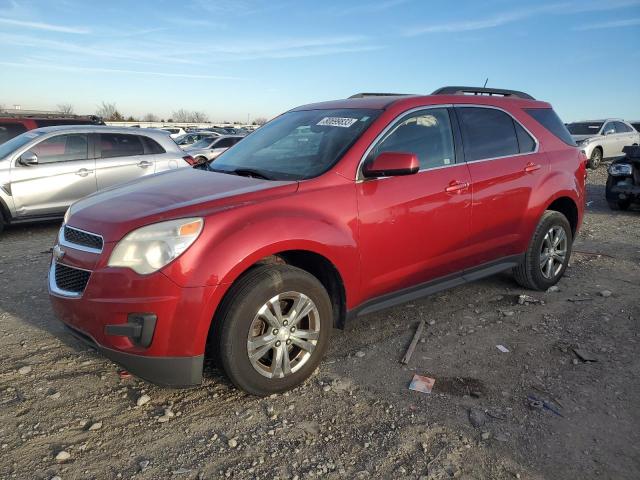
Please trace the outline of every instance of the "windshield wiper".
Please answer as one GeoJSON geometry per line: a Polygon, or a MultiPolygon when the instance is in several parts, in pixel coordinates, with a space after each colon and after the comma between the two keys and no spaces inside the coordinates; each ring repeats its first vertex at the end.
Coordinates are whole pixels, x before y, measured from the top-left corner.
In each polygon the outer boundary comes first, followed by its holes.
{"type": "Polygon", "coordinates": [[[211,166],[212,161],[207,164],[207,169],[213,172],[234,175],[249,177],[254,178],[258,178],[266,180],[272,180],[272,178],[260,170],[248,168],[238,168],[233,170],[229,170],[217,169],[211,166]]]}
{"type": "Polygon", "coordinates": [[[228,173],[235,173],[236,175],[249,177],[254,178],[258,178],[266,180],[272,180],[269,176],[259,170],[248,168],[237,168],[228,173]]]}

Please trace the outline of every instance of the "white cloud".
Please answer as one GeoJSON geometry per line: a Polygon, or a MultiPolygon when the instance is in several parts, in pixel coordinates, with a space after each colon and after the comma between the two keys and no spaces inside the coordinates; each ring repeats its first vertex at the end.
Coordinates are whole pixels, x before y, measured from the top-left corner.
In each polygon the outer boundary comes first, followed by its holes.
{"type": "Polygon", "coordinates": [[[574,28],[575,31],[582,31],[603,29],[616,28],[620,28],[640,25],[640,18],[631,18],[633,19],[628,19],[612,21],[590,24],[579,26],[574,28]]]}
{"type": "Polygon", "coordinates": [[[20,20],[9,18],[0,18],[0,24],[32,29],[63,33],[80,34],[85,34],[92,33],[90,29],[83,27],[72,27],[53,24],[20,20]]]}
{"type": "Polygon", "coordinates": [[[439,23],[435,23],[428,25],[413,27],[405,30],[405,36],[413,36],[436,33],[447,33],[491,29],[543,14],[564,15],[591,12],[616,10],[640,5],[640,0],[611,0],[607,2],[598,1],[576,2],[566,2],[543,5],[526,9],[517,9],[481,18],[468,20],[439,23]]]}
{"type": "Polygon", "coordinates": [[[203,74],[180,73],[153,71],[110,68],[90,67],[40,63],[34,63],[26,62],[24,63],[0,61],[0,65],[15,68],[32,68],[40,70],[51,70],[66,71],[84,73],[104,73],[125,74],[149,76],[170,77],[199,79],[222,80],[242,80],[242,78],[230,76],[213,75],[203,74]]]}

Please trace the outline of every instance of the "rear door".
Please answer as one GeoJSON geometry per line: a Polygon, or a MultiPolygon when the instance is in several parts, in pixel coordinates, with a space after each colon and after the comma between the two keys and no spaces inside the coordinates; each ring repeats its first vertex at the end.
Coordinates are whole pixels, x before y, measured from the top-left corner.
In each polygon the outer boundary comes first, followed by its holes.
{"type": "Polygon", "coordinates": [[[632,145],[637,142],[637,136],[631,127],[622,122],[617,121],[615,124],[616,132],[619,137],[619,153],[615,156],[620,156],[624,155],[623,151],[622,151],[625,146],[632,145]]]}
{"type": "Polygon", "coordinates": [[[474,252],[475,264],[480,265],[522,252],[522,244],[528,243],[526,221],[532,192],[540,183],[548,164],[545,154],[538,152],[538,141],[516,120],[503,110],[491,107],[471,106],[459,106],[454,109],[459,120],[464,148],[465,158],[470,170],[472,190],[471,248],[474,252]]]}
{"type": "Polygon", "coordinates": [[[98,190],[129,181],[155,172],[155,159],[154,155],[145,151],[145,143],[140,135],[115,133],[99,133],[96,143],[96,177],[98,190]]]}
{"type": "Polygon", "coordinates": [[[88,134],[75,133],[52,136],[32,146],[29,151],[37,154],[38,164],[25,166],[19,163],[19,159],[14,160],[11,171],[11,189],[18,217],[63,214],[70,204],[96,191],[95,162],[90,152],[88,134]]]}

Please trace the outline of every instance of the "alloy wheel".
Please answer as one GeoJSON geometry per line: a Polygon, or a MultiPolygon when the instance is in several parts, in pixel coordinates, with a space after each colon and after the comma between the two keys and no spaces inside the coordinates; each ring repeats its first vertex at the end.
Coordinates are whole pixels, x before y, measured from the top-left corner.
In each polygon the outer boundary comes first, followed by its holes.
{"type": "Polygon", "coordinates": [[[309,360],[320,338],[320,320],[318,308],[310,298],[302,293],[293,291],[289,291],[275,296],[266,302],[257,312],[249,329],[247,340],[247,350],[250,362],[256,371],[268,378],[282,378],[296,372],[309,360]]]}
{"type": "Polygon", "coordinates": [[[543,239],[540,254],[540,261],[539,263],[541,272],[544,278],[551,280],[555,278],[561,270],[566,260],[568,243],[567,235],[563,227],[557,225],[550,228],[543,239]]]}

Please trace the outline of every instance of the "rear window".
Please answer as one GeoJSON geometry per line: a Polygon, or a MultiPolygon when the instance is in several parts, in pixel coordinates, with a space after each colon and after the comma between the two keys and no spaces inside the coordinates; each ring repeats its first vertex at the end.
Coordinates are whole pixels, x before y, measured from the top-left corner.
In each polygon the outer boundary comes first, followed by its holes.
{"type": "Polygon", "coordinates": [[[535,109],[525,109],[525,111],[539,123],[554,135],[565,143],[571,146],[577,146],[571,135],[561,120],[552,108],[537,108],[535,109]]]}
{"type": "Polygon", "coordinates": [[[0,123],[0,144],[5,142],[27,131],[27,128],[23,124],[19,123],[0,123]]]}
{"type": "Polygon", "coordinates": [[[145,154],[161,154],[166,153],[165,149],[158,143],[154,140],[148,137],[143,136],[139,137],[145,145],[145,154]]]}

